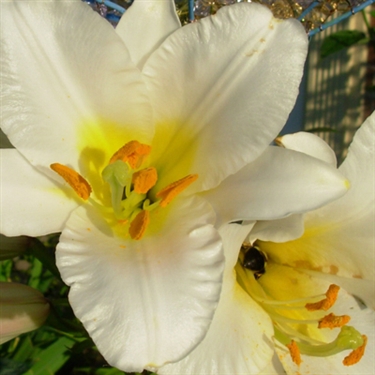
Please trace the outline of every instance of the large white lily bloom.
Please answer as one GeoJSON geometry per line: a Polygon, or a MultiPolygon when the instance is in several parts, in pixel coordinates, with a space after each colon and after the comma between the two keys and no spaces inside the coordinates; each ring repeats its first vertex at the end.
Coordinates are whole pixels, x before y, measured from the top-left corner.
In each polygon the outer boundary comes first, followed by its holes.
{"type": "MultiPolygon", "coordinates": [[[[341,198],[319,209],[305,214],[304,227],[300,225],[302,215],[293,215],[284,219],[260,222],[243,225],[229,224],[221,228],[227,262],[221,298],[215,315],[207,335],[200,345],[181,361],[162,367],[157,373],[165,375],[182,374],[254,374],[275,375],[285,373],[296,375],[301,374],[373,374],[374,369],[375,315],[374,311],[375,235],[374,221],[375,217],[375,112],[357,132],[345,161],[339,168],[351,182],[351,190],[341,198]],[[332,285],[341,286],[337,299],[328,310],[308,311],[304,305],[325,300],[325,292],[330,288],[329,296],[333,297],[335,293],[332,285]],[[302,362],[297,366],[284,344],[289,344],[293,339],[304,343],[300,348],[302,362]],[[245,257],[243,252],[238,255],[245,239],[256,244],[257,254],[245,257]],[[346,326],[333,328],[334,324],[328,317],[322,324],[332,328],[318,328],[319,320],[332,313],[339,318],[333,320],[346,326]],[[363,345],[363,333],[367,338],[367,345],[363,345]],[[271,356],[275,348],[279,356],[271,356]],[[252,262],[251,266],[243,267],[246,262],[252,262]],[[256,258],[260,254],[265,254],[266,262],[263,257],[256,258]],[[368,305],[366,309],[361,301],[368,305]]],[[[330,147],[318,137],[307,133],[298,133],[279,138],[283,146],[318,157],[332,165],[336,165],[336,158],[330,147]]],[[[294,356],[298,351],[291,349],[294,356]]]]}
{"type": "MultiPolygon", "coordinates": [[[[2,150],[2,233],[9,236],[24,234],[33,236],[62,231],[57,253],[57,262],[63,279],[71,288],[69,298],[75,312],[108,362],[124,371],[139,371],[179,360],[188,354],[206,335],[220,296],[224,259],[220,225],[239,219],[275,219],[316,208],[342,195],[347,189],[346,180],[332,166],[303,154],[268,146],[284,124],[296,98],[307,46],[306,36],[297,21],[284,22],[274,19],[268,10],[256,4],[241,4],[221,10],[215,17],[181,28],[171,1],[136,1],[115,30],[84,4],[78,1],[2,1],[1,46],[2,111],[1,126],[16,149],[2,150]]],[[[262,367],[272,353],[268,348],[255,366],[262,367]]]]}

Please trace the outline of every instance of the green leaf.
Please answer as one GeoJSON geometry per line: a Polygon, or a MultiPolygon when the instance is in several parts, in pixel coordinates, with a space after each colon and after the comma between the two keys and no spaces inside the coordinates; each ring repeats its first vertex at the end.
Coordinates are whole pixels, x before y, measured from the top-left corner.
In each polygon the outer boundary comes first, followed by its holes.
{"type": "Polygon", "coordinates": [[[103,369],[98,369],[95,373],[95,375],[124,375],[125,373],[115,368],[101,368],[103,369]]]}
{"type": "Polygon", "coordinates": [[[31,244],[29,248],[30,253],[36,257],[52,274],[60,280],[61,280],[61,277],[59,272],[55,263],[55,257],[53,252],[52,254],[51,249],[50,249],[46,247],[37,239],[33,238],[31,242],[31,244]]]}
{"type": "Polygon", "coordinates": [[[367,36],[362,32],[357,30],[343,30],[335,33],[325,38],[322,44],[320,52],[320,57],[324,58],[334,53],[347,48],[357,43],[363,39],[367,36]]]}
{"type": "Polygon", "coordinates": [[[53,375],[59,369],[63,366],[66,361],[70,359],[70,354],[69,350],[72,346],[74,344],[74,340],[66,337],[60,337],[58,340],[48,347],[40,352],[37,356],[33,356],[34,363],[30,369],[22,375],[53,375]]]}
{"type": "Polygon", "coordinates": [[[23,362],[18,362],[11,359],[5,358],[0,358],[0,374],[3,375],[17,375],[24,374],[28,369],[30,367],[29,363],[23,362]]]}

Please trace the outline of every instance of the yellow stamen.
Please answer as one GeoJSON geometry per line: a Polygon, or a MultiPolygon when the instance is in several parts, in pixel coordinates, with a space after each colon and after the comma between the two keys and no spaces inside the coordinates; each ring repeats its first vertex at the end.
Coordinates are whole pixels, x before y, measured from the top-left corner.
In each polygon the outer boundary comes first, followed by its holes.
{"type": "Polygon", "coordinates": [[[141,239],[143,236],[149,224],[150,220],[150,215],[149,211],[143,210],[142,211],[138,213],[134,220],[131,223],[129,229],[129,233],[132,239],[137,240],[141,239]]]}
{"type": "Polygon", "coordinates": [[[301,363],[302,362],[299,348],[294,340],[292,340],[289,345],[288,343],[286,346],[289,350],[293,362],[299,366],[301,363]]]}
{"type": "Polygon", "coordinates": [[[151,151],[151,147],[147,145],[141,143],[135,140],[134,140],[127,143],[116,152],[110,159],[109,164],[111,164],[118,160],[130,163],[129,164],[132,169],[138,168],[142,163],[145,156],[149,155],[151,151]]]}
{"type": "Polygon", "coordinates": [[[132,182],[134,186],[134,191],[139,194],[145,194],[156,184],[157,178],[157,172],[155,168],[154,167],[151,167],[144,169],[134,173],[132,177],[132,182]]]}
{"type": "Polygon", "coordinates": [[[82,199],[87,200],[90,196],[92,190],[89,184],[79,173],[68,167],[58,163],[54,163],[50,165],[51,169],[62,177],[74,190],[82,199]]]}
{"type": "Polygon", "coordinates": [[[326,298],[318,302],[314,303],[309,303],[305,305],[305,308],[309,311],[323,310],[326,311],[332,307],[336,301],[340,287],[334,284],[331,284],[325,295],[326,295],[326,298]]]}
{"type": "Polygon", "coordinates": [[[324,317],[320,320],[319,321],[318,328],[327,328],[331,329],[344,326],[345,325],[349,322],[351,318],[347,315],[337,316],[332,313],[330,313],[330,314],[324,317]]]}
{"type": "Polygon", "coordinates": [[[196,174],[192,175],[188,175],[183,178],[170,184],[164,188],[156,194],[156,197],[161,198],[160,206],[163,207],[167,206],[176,196],[184,190],[191,184],[198,179],[198,175],[196,174]]]}
{"type": "Polygon", "coordinates": [[[349,355],[344,358],[343,363],[346,366],[350,366],[355,364],[359,362],[363,356],[365,351],[365,349],[367,342],[367,337],[366,335],[362,335],[363,340],[363,344],[359,347],[351,352],[349,355]]]}

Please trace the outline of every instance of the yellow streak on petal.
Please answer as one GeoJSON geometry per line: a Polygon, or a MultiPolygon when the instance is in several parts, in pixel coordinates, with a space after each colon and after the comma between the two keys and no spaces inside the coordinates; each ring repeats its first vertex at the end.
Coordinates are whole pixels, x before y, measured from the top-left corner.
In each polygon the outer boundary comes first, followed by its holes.
{"type": "Polygon", "coordinates": [[[319,321],[318,328],[327,328],[331,329],[344,326],[345,325],[349,322],[351,318],[347,315],[337,316],[332,313],[328,314],[330,315],[327,315],[320,320],[319,321]]]}
{"type": "Polygon", "coordinates": [[[305,305],[305,308],[309,311],[323,310],[325,311],[329,309],[333,306],[337,299],[338,293],[340,289],[340,287],[334,284],[331,284],[325,295],[326,295],[326,298],[318,302],[314,303],[309,303],[305,305]]]}
{"type": "Polygon", "coordinates": [[[79,173],[68,167],[58,163],[54,163],[50,165],[51,169],[62,177],[74,190],[82,199],[87,200],[90,196],[92,190],[90,185],[79,173]]]}
{"type": "Polygon", "coordinates": [[[143,236],[149,224],[150,220],[150,215],[149,211],[142,210],[142,211],[138,213],[134,220],[131,223],[129,229],[129,233],[132,239],[137,240],[141,239],[143,236]]]}
{"type": "Polygon", "coordinates": [[[125,162],[128,162],[130,166],[134,169],[139,167],[142,163],[145,156],[149,155],[151,151],[151,147],[147,145],[141,143],[135,140],[134,140],[127,143],[118,150],[110,159],[109,164],[110,164],[118,160],[121,160],[125,162]]]}
{"type": "Polygon", "coordinates": [[[197,173],[193,175],[189,175],[185,177],[170,184],[161,190],[156,194],[156,197],[161,198],[160,206],[163,207],[167,206],[173,199],[195,181],[196,181],[198,177],[197,173]]]}
{"type": "Polygon", "coordinates": [[[362,335],[363,340],[363,344],[359,347],[351,352],[349,355],[344,358],[343,363],[346,366],[350,366],[355,364],[359,362],[363,356],[364,354],[367,343],[367,337],[366,335],[362,335]]]}
{"type": "Polygon", "coordinates": [[[301,363],[302,362],[299,348],[294,340],[292,340],[291,343],[286,345],[286,346],[289,350],[293,362],[299,366],[301,363]]]}
{"type": "Polygon", "coordinates": [[[134,173],[132,177],[132,182],[134,186],[134,191],[138,194],[145,194],[156,184],[157,180],[157,172],[155,168],[154,167],[151,167],[144,169],[134,173]]]}

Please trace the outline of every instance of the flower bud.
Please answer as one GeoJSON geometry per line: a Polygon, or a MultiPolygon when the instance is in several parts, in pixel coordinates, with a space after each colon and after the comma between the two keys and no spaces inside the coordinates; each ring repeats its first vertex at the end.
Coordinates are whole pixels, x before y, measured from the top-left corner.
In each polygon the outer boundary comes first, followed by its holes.
{"type": "Polygon", "coordinates": [[[49,304],[40,292],[26,285],[16,283],[0,282],[0,344],[1,344],[14,338],[23,333],[31,331],[40,327],[45,321],[49,313],[49,304]]]}
{"type": "Polygon", "coordinates": [[[27,247],[29,242],[29,238],[25,236],[9,237],[0,234],[0,260],[11,259],[20,255],[25,251],[27,247]]]}

